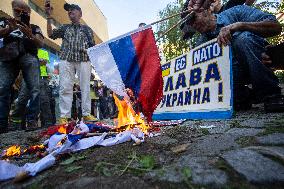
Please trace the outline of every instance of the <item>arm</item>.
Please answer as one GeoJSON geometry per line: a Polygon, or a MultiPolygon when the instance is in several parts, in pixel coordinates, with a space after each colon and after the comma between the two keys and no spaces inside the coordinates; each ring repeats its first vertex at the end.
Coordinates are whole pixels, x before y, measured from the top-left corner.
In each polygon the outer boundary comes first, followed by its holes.
{"type": "Polygon", "coordinates": [[[5,28],[0,28],[0,38],[4,38],[5,37],[11,32],[9,27],[5,28]]]}
{"type": "Polygon", "coordinates": [[[282,29],[280,24],[278,22],[272,21],[264,21],[260,22],[237,22],[224,27],[221,29],[219,34],[217,38],[217,41],[219,45],[225,45],[225,46],[229,45],[232,38],[233,33],[241,31],[248,31],[256,34],[260,36],[265,38],[274,36],[280,34],[282,29]]]}
{"type": "Polygon", "coordinates": [[[16,21],[13,19],[8,19],[7,24],[8,22],[8,26],[6,28],[4,22],[5,21],[2,21],[3,25],[0,25],[0,38],[3,38],[7,36],[14,30],[18,28],[16,21]]]}
{"type": "Polygon", "coordinates": [[[39,27],[38,27],[34,30],[37,30],[33,33],[31,26],[29,26],[22,24],[20,24],[18,25],[20,30],[25,34],[25,36],[29,38],[31,42],[32,43],[38,47],[39,48],[43,47],[44,41],[43,43],[44,38],[41,31],[39,27]]]}
{"type": "Polygon", "coordinates": [[[33,43],[39,48],[43,47],[44,43],[44,39],[41,35],[37,34],[35,35],[33,35],[35,36],[31,38],[32,43],[33,43]]]}
{"type": "Polygon", "coordinates": [[[51,19],[49,16],[47,19],[47,33],[49,38],[51,38],[51,37],[53,34],[53,32],[51,24],[51,19]]]}
{"type": "Polygon", "coordinates": [[[280,23],[272,21],[263,21],[261,22],[238,22],[233,24],[231,32],[233,33],[237,31],[249,31],[257,34],[264,38],[271,37],[275,36],[280,34],[282,30],[280,23]]]}

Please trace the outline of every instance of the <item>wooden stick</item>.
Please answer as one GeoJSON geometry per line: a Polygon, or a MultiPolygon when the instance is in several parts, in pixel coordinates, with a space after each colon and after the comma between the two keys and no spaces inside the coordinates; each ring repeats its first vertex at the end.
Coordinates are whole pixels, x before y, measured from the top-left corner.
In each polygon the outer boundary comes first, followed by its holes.
{"type": "Polygon", "coordinates": [[[192,11],[191,13],[186,16],[186,17],[182,19],[177,23],[162,34],[155,40],[158,41],[163,37],[166,35],[180,24],[186,21],[193,13],[192,11]]]}
{"type": "Polygon", "coordinates": [[[170,16],[162,19],[154,22],[149,25],[155,25],[156,24],[164,21],[177,16],[184,13],[188,13],[191,11],[188,10],[186,11],[180,12],[170,16]]]}

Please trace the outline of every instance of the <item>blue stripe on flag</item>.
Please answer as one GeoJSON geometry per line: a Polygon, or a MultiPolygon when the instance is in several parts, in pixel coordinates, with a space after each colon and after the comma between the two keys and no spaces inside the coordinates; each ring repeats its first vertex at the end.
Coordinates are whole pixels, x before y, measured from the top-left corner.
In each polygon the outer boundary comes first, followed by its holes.
{"type": "Polygon", "coordinates": [[[124,83],[126,88],[130,88],[134,90],[135,96],[138,96],[140,90],[141,82],[141,75],[139,67],[138,60],[136,53],[136,51],[134,45],[130,36],[127,36],[116,41],[109,43],[109,46],[119,71],[121,75],[122,80],[124,83]]]}

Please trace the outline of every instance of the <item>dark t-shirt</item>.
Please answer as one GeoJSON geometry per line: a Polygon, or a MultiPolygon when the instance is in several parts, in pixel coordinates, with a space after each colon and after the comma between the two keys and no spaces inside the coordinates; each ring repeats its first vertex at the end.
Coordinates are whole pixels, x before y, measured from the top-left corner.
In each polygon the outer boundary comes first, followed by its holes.
{"type": "MultiPolygon", "coordinates": [[[[8,44],[14,41],[18,40],[22,41],[26,52],[30,53],[34,55],[38,55],[37,54],[38,47],[32,43],[31,42],[19,29],[17,29],[12,32],[6,37],[3,40],[3,45],[8,44]]],[[[37,34],[41,35],[44,39],[44,37],[41,30],[39,26],[32,24],[31,23],[32,34],[36,35],[37,34]]],[[[3,17],[1,18],[0,19],[0,28],[4,28],[8,27],[7,19],[3,17]]]]}

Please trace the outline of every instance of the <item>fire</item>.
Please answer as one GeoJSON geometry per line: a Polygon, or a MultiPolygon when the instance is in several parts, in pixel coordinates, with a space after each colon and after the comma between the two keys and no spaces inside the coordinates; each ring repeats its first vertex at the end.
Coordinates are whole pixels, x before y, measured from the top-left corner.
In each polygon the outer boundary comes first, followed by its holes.
{"type": "Polygon", "coordinates": [[[15,145],[10,147],[9,147],[4,154],[3,157],[19,156],[21,155],[21,153],[20,146],[15,145]]]}
{"type": "Polygon", "coordinates": [[[67,134],[67,130],[66,125],[62,125],[58,128],[58,132],[63,134],[67,134]]]}
{"type": "Polygon", "coordinates": [[[118,117],[115,121],[116,126],[117,130],[121,131],[124,130],[129,130],[135,127],[139,128],[142,132],[147,133],[149,128],[150,128],[141,117],[140,112],[136,113],[133,109],[130,103],[125,99],[121,100],[115,95],[113,95],[115,100],[115,103],[118,108],[118,117]]]}
{"type": "Polygon", "coordinates": [[[25,149],[23,153],[34,153],[38,151],[40,151],[46,148],[43,144],[39,145],[36,145],[32,146],[27,149],[25,149]]]}

